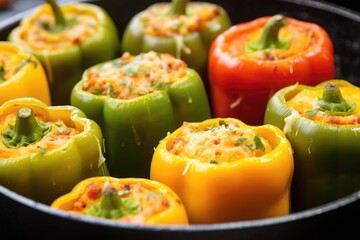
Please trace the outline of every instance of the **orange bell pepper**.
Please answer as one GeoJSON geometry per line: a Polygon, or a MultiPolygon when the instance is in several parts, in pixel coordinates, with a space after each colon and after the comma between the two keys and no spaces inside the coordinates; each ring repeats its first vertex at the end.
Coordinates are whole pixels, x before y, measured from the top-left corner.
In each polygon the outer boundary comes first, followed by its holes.
{"type": "Polygon", "coordinates": [[[289,214],[290,210],[290,190],[293,171],[293,155],[291,145],[281,130],[271,125],[249,126],[237,119],[231,118],[214,118],[201,122],[185,123],[179,128],[165,137],[159,144],[155,150],[151,164],[150,179],[164,183],[175,191],[183,202],[189,218],[189,223],[214,223],[265,218],[289,214]]]}
{"type": "Polygon", "coordinates": [[[103,177],[94,177],[83,180],[76,185],[71,192],[60,197],[51,204],[52,208],[58,209],[77,214],[114,220],[124,222],[139,224],[188,224],[187,215],[185,209],[177,195],[170,188],[163,184],[158,182],[143,178],[118,178],[105,176],[103,177]]]}
{"type": "Polygon", "coordinates": [[[325,80],[334,79],[334,55],[333,44],[325,29],[314,23],[306,22],[279,15],[271,17],[262,17],[252,21],[235,25],[218,36],[214,41],[210,49],[208,65],[209,77],[213,110],[214,117],[233,117],[238,118],[248,124],[255,125],[263,124],[264,115],[268,99],[280,88],[296,83],[300,83],[313,86],[325,80]]]}
{"type": "Polygon", "coordinates": [[[2,41],[4,42],[0,42],[0,105],[11,99],[26,97],[31,97],[36,98],[49,105],[51,104],[49,87],[45,71],[38,59],[24,48],[19,45],[13,43],[2,41]]]}

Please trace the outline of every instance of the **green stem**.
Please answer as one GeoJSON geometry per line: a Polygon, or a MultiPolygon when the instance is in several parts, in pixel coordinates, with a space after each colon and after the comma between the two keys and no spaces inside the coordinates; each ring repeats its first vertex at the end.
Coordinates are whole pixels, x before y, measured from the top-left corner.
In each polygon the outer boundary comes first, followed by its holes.
{"type": "Polygon", "coordinates": [[[100,202],[93,204],[86,213],[87,215],[95,217],[99,217],[109,219],[117,219],[123,216],[123,213],[121,207],[122,205],[121,198],[118,193],[116,189],[112,187],[109,187],[105,188],[100,202]]]}
{"type": "Polygon", "coordinates": [[[189,0],[172,0],[171,7],[171,8],[169,12],[170,17],[171,16],[184,15],[186,14],[186,10],[187,6],[189,0]]]}
{"type": "Polygon", "coordinates": [[[117,192],[115,188],[109,187],[107,188],[105,188],[101,202],[101,208],[104,210],[110,210],[119,209],[121,204],[120,197],[117,192]]]}
{"type": "Polygon", "coordinates": [[[61,29],[65,29],[66,27],[66,20],[59,6],[57,5],[56,0],[44,0],[51,6],[55,19],[55,26],[61,28],[61,29]]]}
{"type": "Polygon", "coordinates": [[[33,112],[31,108],[22,108],[17,112],[17,116],[15,126],[9,124],[8,129],[2,133],[2,139],[5,145],[10,148],[18,148],[22,146],[26,146],[30,144],[34,143],[42,139],[42,137],[50,131],[51,126],[36,119],[33,112]]]}
{"type": "Polygon", "coordinates": [[[252,52],[265,50],[276,49],[282,49],[287,50],[291,42],[287,41],[281,41],[279,38],[279,33],[280,29],[288,23],[287,19],[283,15],[277,14],[270,18],[270,19],[265,26],[263,31],[262,34],[258,40],[250,43],[246,45],[246,49],[248,52],[252,52]]]}
{"type": "Polygon", "coordinates": [[[320,101],[320,109],[324,110],[325,111],[330,115],[349,115],[354,112],[355,108],[355,103],[350,102],[344,99],[339,88],[335,83],[329,82],[324,86],[322,99],[320,101]]]}

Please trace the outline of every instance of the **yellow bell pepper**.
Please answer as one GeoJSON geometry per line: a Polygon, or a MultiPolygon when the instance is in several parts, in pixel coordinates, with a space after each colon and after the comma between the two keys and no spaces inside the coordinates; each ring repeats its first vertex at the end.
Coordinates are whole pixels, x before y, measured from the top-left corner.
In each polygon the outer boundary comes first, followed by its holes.
{"type": "Polygon", "coordinates": [[[291,145],[281,130],[273,125],[249,126],[237,119],[231,118],[214,118],[199,122],[185,123],[179,128],[162,139],[155,150],[151,164],[150,179],[164,183],[175,191],[183,202],[189,218],[189,223],[214,223],[266,218],[284,215],[290,213],[290,191],[293,172],[293,154],[291,145]]]}
{"type": "Polygon", "coordinates": [[[0,105],[9,100],[22,97],[31,97],[36,98],[49,105],[51,104],[49,87],[45,71],[37,58],[20,46],[16,44],[4,41],[0,43],[0,105]]]}
{"type": "Polygon", "coordinates": [[[107,176],[102,177],[94,177],[83,180],[76,185],[71,192],[60,197],[51,204],[52,208],[58,209],[77,214],[108,219],[116,221],[138,224],[188,224],[187,214],[181,201],[174,191],[164,184],[144,178],[118,178],[107,176]]]}

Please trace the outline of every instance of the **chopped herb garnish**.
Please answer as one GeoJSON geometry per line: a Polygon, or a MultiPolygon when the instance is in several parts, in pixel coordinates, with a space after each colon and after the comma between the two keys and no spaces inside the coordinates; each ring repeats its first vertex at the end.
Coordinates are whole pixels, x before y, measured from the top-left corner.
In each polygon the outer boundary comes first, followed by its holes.
{"type": "Polygon", "coordinates": [[[246,144],[246,148],[247,146],[252,152],[254,149],[254,145],[252,144],[246,144]]]}
{"type": "Polygon", "coordinates": [[[214,129],[216,124],[216,122],[214,122],[211,126],[204,129],[204,131],[209,131],[214,129]]]}
{"type": "Polygon", "coordinates": [[[5,73],[5,70],[3,66],[0,66],[0,78],[4,78],[3,77],[5,73]]]}
{"type": "Polygon", "coordinates": [[[218,164],[218,160],[213,159],[208,162],[211,164],[218,164]]]}
{"type": "Polygon", "coordinates": [[[236,146],[242,145],[240,144],[243,143],[246,139],[247,141],[247,138],[243,136],[239,138],[238,138],[235,143],[235,147],[236,146]]]}
{"type": "Polygon", "coordinates": [[[132,76],[138,73],[140,68],[140,64],[135,64],[137,65],[132,66],[129,68],[127,70],[125,74],[129,76],[132,76]]]}
{"type": "Polygon", "coordinates": [[[226,122],[223,120],[219,120],[219,126],[226,125],[226,122]]]}
{"type": "MultiPolygon", "coordinates": [[[[114,67],[116,68],[120,68],[128,64],[130,62],[128,61],[120,61],[116,59],[111,62],[114,67]]],[[[105,65],[100,65],[103,66],[105,65]]]]}
{"type": "Polygon", "coordinates": [[[180,21],[174,21],[173,23],[172,21],[171,28],[172,30],[176,30],[180,28],[180,27],[184,25],[184,22],[180,21]]]}
{"type": "Polygon", "coordinates": [[[54,124],[58,127],[57,131],[58,133],[62,133],[68,130],[68,129],[65,125],[61,124],[54,124]]]}
{"type": "Polygon", "coordinates": [[[96,89],[92,91],[92,94],[97,95],[102,95],[102,90],[100,89],[96,89]]]}
{"type": "Polygon", "coordinates": [[[5,70],[3,66],[0,66],[0,83],[3,82],[7,81],[6,80],[4,76],[5,74],[5,70]]]}
{"type": "Polygon", "coordinates": [[[256,147],[256,149],[258,149],[264,152],[265,151],[265,147],[262,142],[260,137],[257,133],[254,138],[255,143],[256,147]]]}

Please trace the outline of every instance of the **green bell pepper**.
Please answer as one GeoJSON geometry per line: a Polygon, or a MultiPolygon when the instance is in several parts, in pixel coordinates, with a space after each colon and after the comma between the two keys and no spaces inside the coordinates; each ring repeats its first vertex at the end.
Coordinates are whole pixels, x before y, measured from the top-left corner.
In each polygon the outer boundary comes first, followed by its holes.
{"type": "Polygon", "coordinates": [[[4,103],[0,108],[0,131],[1,135],[0,146],[0,184],[24,196],[43,203],[49,204],[60,196],[70,191],[79,181],[89,177],[109,175],[103,154],[103,142],[102,133],[99,125],[92,120],[88,119],[82,111],[72,106],[49,106],[34,98],[18,98],[4,103]]]}
{"type": "Polygon", "coordinates": [[[190,2],[187,0],[172,0],[171,3],[157,3],[149,6],[149,7],[133,16],[124,31],[121,42],[123,51],[127,51],[134,55],[152,50],[164,53],[169,53],[183,60],[200,74],[207,88],[208,88],[207,77],[207,67],[208,51],[213,40],[221,33],[230,27],[232,23],[226,11],[220,6],[214,4],[203,2],[190,2]]]}
{"type": "Polygon", "coordinates": [[[292,211],[298,211],[318,206],[339,199],[360,189],[360,144],[359,138],[360,132],[360,89],[345,80],[328,80],[314,87],[305,85],[297,84],[286,87],[275,93],[268,103],[264,120],[265,124],[272,124],[282,129],[293,147],[295,164],[292,188],[292,211]]]}
{"type": "Polygon", "coordinates": [[[48,77],[52,104],[57,105],[70,104],[70,90],[80,78],[85,69],[97,63],[112,59],[118,56],[120,46],[118,32],[115,24],[105,10],[96,5],[84,3],[75,3],[63,5],[61,8],[56,4],[55,0],[46,0],[47,4],[42,5],[31,15],[23,19],[18,26],[11,31],[8,37],[9,41],[18,43],[22,45],[39,59],[46,71],[48,77]]]}
{"type": "Polygon", "coordinates": [[[104,135],[107,163],[111,176],[122,177],[149,177],[151,160],[155,148],[161,139],[165,137],[167,133],[182,125],[183,121],[200,121],[211,117],[210,108],[205,88],[201,78],[195,70],[188,68],[184,62],[169,54],[149,52],[136,55],[131,55],[125,52],[122,57],[93,66],[84,72],[82,80],[77,83],[73,89],[71,96],[71,104],[83,110],[88,117],[96,121],[100,126],[104,135]],[[171,66],[182,71],[182,75],[175,77],[169,76],[170,82],[165,82],[165,72],[172,71],[171,66]],[[91,90],[86,88],[91,82],[94,76],[99,78],[99,83],[91,83],[100,88],[91,90]],[[147,79],[147,83],[139,84],[136,79],[147,79]],[[123,97],[122,91],[133,96],[130,98],[123,97]],[[153,90],[143,93],[145,85],[153,90]],[[139,93],[136,89],[142,89],[139,93]]]}

